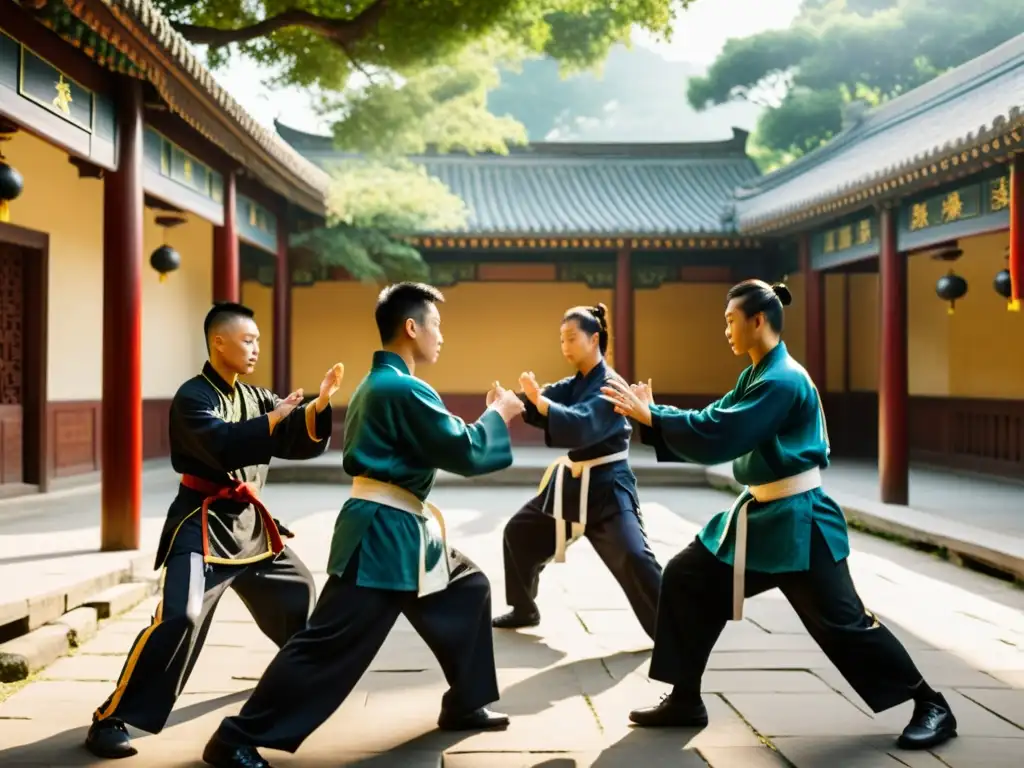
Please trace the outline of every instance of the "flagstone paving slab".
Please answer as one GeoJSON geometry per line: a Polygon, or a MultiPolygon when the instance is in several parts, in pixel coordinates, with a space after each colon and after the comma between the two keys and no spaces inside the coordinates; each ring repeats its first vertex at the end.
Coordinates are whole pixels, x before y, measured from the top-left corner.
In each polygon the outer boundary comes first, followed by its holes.
{"type": "MultiPolygon", "coordinates": [[[[947,695],[959,719],[961,737],[931,753],[906,753],[895,748],[895,739],[913,710],[912,702],[875,716],[809,638],[797,615],[777,592],[746,601],[744,621],[727,624],[702,685],[711,723],[704,729],[637,729],[628,722],[629,710],[655,704],[671,687],[648,678],[651,645],[618,586],[585,540],[571,546],[566,564],[545,568],[540,591],[541,625],[524,631],[493,633],[502,700],[493,705],[514,718],[508,730],[454,735],[435,730],[446,681],[431,652],[403,618],[344,705],[293,754],[266,751],[275,766],[293,768],[575,768],[634,768],[652,766],[735,768],[902,766],[940,768],[1019,766],[1024,749],[1024,604],[1019,590],[885,542],[854,534],[851,570],[867,605],[904,641],[928,681],[947,695]]],[[[0,702],[0,766],[107,766],[80,748],[92,712],[111,692],[135,636],[149,623],[159,601],[154,596],[122,616],[100,623],[96,636],[0,702]]],[[[238,597],[229,591],[219,606],[203,652],[163,733],[134,737],[141,754],[118,766],[198,768],[202,747],[223,717],[238,712],[274,654],[275,647],[255,626],[238,597]]],[[[454,538],[491,578],[494,614],[505,611],[500,527],[522,502],[521,488],[438,493],[454,538]]],[[[661,563],[688,543],[701,523],[728,501],[708,490],[672,489],[670,494],[644,489],[645,519],[661,563]]],[[[298,535],[293,548],[317,571],[322,571],[337,506],[333,501],[328,510],[288,523],[298,535]]]]}

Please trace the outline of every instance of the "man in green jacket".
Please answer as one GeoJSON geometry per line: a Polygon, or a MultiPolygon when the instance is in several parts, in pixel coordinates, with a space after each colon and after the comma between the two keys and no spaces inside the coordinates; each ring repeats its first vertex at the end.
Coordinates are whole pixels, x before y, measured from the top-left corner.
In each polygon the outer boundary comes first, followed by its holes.
{"type": "Polygon", "coordinates": [[[372,368],[352,396],[345,418],[344,469],[354,480],[351,494],[337,518],[328,567],[329,577],[307,627],[280,650],[238,716],[226,718],[205,748],[203,760],[219,768],[270,768],[256,750],[259,746],[292,752],[341,706],[381,648],[399,615],[404,614],[434,652],[450,686],[442,699],[438,727],[452,731],[506,727],[508,717],[485,708],[499,698],[493,646],[489,579],[467,558],[448,545],[442,514],[427,500],[439,468],[464,476],[487,474],[512,465],[508,423],[525,409],[521,401],[511,390],[488,398],[483,415],[471,426],[449,412],[432,386],[415,376],[417,366],[436,362],[443,341],[437,304],[444,300],[439,291],[425,284],[401,283],[385,288],[377,301],[376,318],[383,349],[374,354],[372,368]]]}

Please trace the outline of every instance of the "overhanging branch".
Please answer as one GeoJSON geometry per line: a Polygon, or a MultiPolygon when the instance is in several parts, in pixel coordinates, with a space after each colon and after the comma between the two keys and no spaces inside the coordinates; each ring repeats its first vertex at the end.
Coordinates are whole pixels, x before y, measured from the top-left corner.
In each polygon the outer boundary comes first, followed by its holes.
{"type": "Polygon", "coordinates": [[[191,43],[208,45],[214,49],[234,43],[242,43],[269,35],[278,30],[293,27],[302,27],[313,31],[345,48],[369,35],[385,13],[388,0],[376,0],[352,19],[327,18],[301,9],[291,9],[246,27],[228,29],[174,22],[173,27],[191,43]]]}

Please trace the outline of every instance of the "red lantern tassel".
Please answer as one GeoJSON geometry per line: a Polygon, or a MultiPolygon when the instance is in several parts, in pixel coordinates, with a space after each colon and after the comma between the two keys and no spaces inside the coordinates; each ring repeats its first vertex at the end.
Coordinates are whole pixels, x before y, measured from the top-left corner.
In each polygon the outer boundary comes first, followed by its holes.
{"type": "Polygon", "coordinates": [[[0,222],[9,222],[10,218],[10,211],[9,204],[7,200],[0,200],[0,222]]]}
{"type": "Polygon", "coordinates": [[[1024,276],[1024,155],[1018,154],[1013,157],[1010,167],[1010,243],[1008,265],[1011,283],[1011,294],[1008,306],[1008,311],[1020,311],[1024,276]]]}

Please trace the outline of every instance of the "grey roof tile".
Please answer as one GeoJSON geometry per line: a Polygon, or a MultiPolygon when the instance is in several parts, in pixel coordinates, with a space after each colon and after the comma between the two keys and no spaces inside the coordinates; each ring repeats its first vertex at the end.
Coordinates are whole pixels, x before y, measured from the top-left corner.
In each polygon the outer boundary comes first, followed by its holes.
{"type": "MultiPolygon", "coordinates": [[[[720,234],[734,231],[726,215],[734,190],[759,175],[755,164],[745,154],[746,133],[738,130],[733,139],[721,142],[693,144],[603,144],[537,143],[511,149],[509,155],[449,153],[410,157],[464,200],[471,212],[466,226],[456,231],[479,234],[594,235],[659,235],[720,234]]],[[[278,123],[278,133],[308,159],[326,166],[355,156],[334,150],[330,138],[301,133],[278,123]]]]}

